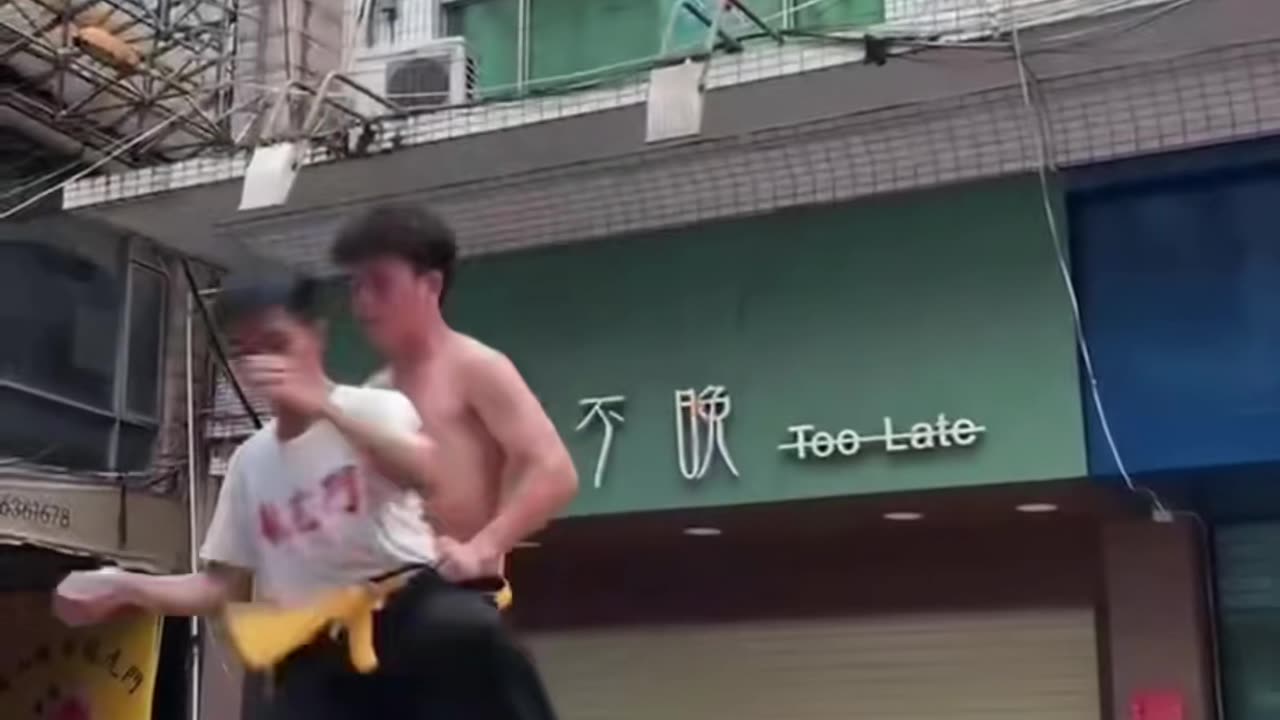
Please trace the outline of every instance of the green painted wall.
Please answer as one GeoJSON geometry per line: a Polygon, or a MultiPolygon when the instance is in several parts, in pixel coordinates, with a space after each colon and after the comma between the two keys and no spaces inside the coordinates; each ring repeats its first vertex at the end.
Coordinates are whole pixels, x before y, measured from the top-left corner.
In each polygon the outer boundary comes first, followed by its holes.
{"type": "MultiPolygon", "coordinates": [[[[575,513],[599,513],[983,484],[1083,475],[1085,464],[1072,326],[1034,183],[1018,181],[851,205],[782,213],[759,218],[473,260],[462,267],[451,316],[459,327],[508,352],[520,366],[572,448],[585,484],[575,513]],[[868,444],[855,457],[800,462],[777,450],[792,424],[807,422],[826,429],[876,434],[887,414],[901,425],[936,419],[938,413],[969,418],[990,429],[973,447],[891,455],[868,444]],[[726,440],[741,476],[733,479],[718,462],[700,482],[681,478],[675,446],[674,390],[724,384],[733,399],[726,440]],[[576,433],[581,398],[617,394],[628,398],[601,489],[590,486],[602,434],[598,425],[576,433]]],[[[347,324],[335,325],[335,367],[358,377],[372,366],[347,324]]]]}

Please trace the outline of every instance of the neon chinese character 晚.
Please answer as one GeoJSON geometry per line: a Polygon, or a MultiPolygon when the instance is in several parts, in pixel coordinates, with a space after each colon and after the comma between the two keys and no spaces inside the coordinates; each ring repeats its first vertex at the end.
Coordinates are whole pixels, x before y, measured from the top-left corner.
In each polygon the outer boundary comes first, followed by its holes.
{"type": "Polygon", "coordinates": [[[578,404],[586,409],[583,418],[576,427],[576,431],[582,431],[591,424],[593,420],[597,420],[604,426],[602,442],[598,456],[592,485],[596,488],[601,487],[615,431],[615,422],[620,424],[626,422],[618,408],[625,401],[625,397],[620,395],[581,399],[578,404]]]}
{"type": "Polygon", "coordinates": [[[675,395],[676,437],[680,471],[686,480],[702,480],[710,469],[714,455],[718,453],[730,473],[737,478],[739,474],[726,445],[724,424],[732,410],[732,402],[724,386],[710,385],[699,392],[692,389],[676,390],[675,395]]]}

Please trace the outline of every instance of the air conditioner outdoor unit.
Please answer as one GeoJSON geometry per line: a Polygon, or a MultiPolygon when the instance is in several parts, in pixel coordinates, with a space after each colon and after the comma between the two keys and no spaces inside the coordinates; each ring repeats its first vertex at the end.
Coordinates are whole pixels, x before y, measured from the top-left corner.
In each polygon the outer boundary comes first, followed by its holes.
{"type": "MultiPolygon", "coordinates": [[[[467,55],[464,37],[438,39],[412,48],[396,50],[365,49],[359,52],[354,59],[351,76],[358,82],[378,96],[384,98],[405,111],[426,111],[464,104],[471,99],[474,82],[474,69],[467,55]]],[[[392,110],[372,99],[358,93],[353,98],[358,112],[370,118],[388,115],[392,110]]]]}

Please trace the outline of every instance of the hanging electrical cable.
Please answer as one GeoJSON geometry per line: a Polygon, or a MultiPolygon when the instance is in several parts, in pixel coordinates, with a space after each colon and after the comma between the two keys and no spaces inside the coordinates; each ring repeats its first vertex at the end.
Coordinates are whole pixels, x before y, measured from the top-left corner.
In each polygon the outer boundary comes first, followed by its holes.
{"type": "Polygon", "coordinates": [[[1056,168],[1049,134],[1046,130],[1047,120],[1041,110],[1041,105],[1035,101],[1031,79],[1032,75],[1023,52],[1018,21],[1014,16],[1011,32],[1011,47],[1018,76],[1018,84],[1024,109],[1031,132],[1036,155],[1035,164],[1042,207],[1049,236],[1052,242],[1057,268],[1068,299],[1078,351],[1084,370],[1088,393],[1108,452],[1128,491],[1149,499],[1153,511],[1165,517],[1171,513],[1161,497],[1153,490],[1136,482],[1127,468],[1113,433],[1103,400],[1090,346],[1084,328],[1080,305],[1070,270],[1070,263],[1054,206],[1050,175],[1056,168]]]}
{"type": "Polygon", "coordinates": [[[263,427],[263,421],[252,404],[233,370],[221,336],[206,303],[203,298],[188,259],[182,257],[181,264],[191,297],[205,328],[206,335],[215,354],[218,363],[228,379],[239,401],[256,429],[263,427]]]}

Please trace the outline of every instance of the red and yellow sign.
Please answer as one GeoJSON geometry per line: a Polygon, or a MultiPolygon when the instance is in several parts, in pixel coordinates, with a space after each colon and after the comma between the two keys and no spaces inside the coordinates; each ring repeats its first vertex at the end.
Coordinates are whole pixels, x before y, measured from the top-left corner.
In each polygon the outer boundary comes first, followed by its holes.
{"type": "Polygon", "coordinates": [[[93,628],[69,629],[50,614],[50,595],[39,593],[0,593],[0,633],[5,639],[0,645],[0,718],[7,720],[147,720],[151,719],[155,676],[158,664],[161,633],[160,617],[134,616],[93,628]]]}

